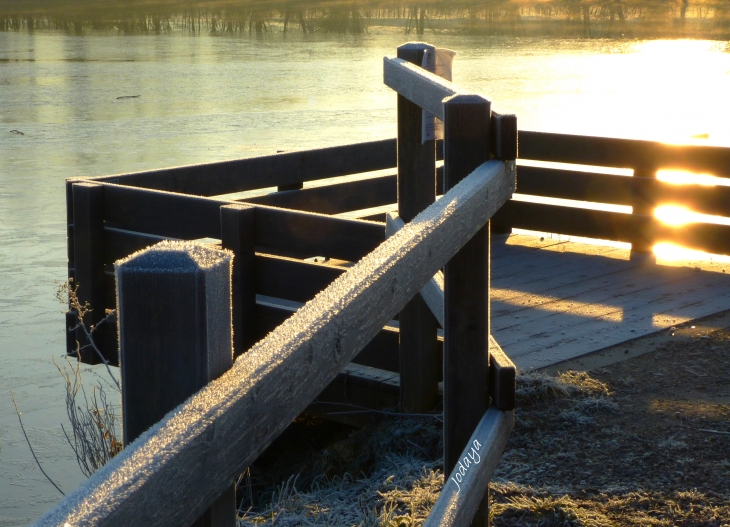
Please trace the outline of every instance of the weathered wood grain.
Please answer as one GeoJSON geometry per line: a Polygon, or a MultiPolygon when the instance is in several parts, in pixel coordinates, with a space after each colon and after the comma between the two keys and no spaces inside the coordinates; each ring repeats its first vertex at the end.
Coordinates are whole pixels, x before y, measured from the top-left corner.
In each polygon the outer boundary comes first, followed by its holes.
{"type": "MultiPolygon", "coordinates": [[[[680,280],[694,272],[688,269],[674,269],[672,273],[663,272],[650,264],[636,264],[632,267],[614,266],[615,272],[593,274],[595,270],[589,269],[590,274],[582,279],[576,276],[576,281],[538,293],[534,292],[529,287],[522,287],[516,282],[512,291],[494,291],[493,301],[502,305],[494,307],[493,322],[501,318],[506,318],[498,322],[502,330],[519,325],[537,329],[544,319],[557,313],[569,315],[583,316],[589,309],[592,316],[599,317],[616,312],[616,301],[625,297],[634,298],[655,288],[665,286],[670,282],[669,276],[673,276],[673,280],[680,280]]],[[[547,283],[553,282],[553,277],[544,273],[543,277],[547,283]]],[[[583,261],[584,266],[589,262],[583,261]]]]}
{"type": "MultiPolygon", "coordinates": [[[[444,327],[444,289],[443,272],[439,270],[420,291],[421,296],[437,321],[442,328],[444,327]]],[[[396,213],[390,213],[386,215],[386,237],[390,237],[406,225],[403,221],[396,213]]]]}
{"type": "MultiPolygon", "coordinates": [[[[490,228],[486,223],[444,267],[444,472],[451,472],[471,433],[488,407],[488,385],[490,314],[489,275],[490,228]]],[[[444,145],[445,189],[449,190],[483,162],[489,159],[490,102],[477,95],[455,95],[444,101],[444,145]]],[[[472,522],[473,527],[488,525],[488,494],[472,522]]]]}
{"type": "MultiPolygon", "coordinates": [[[[729,277],[718,273],[697,273],[692,271],[680,279],[675,279],[637,293],[614,298],[610,307],[589,305],[573,313],[563,313],[557,312],[542,319],[539,324],[527,324],[521,327],[513,326],[506,330],[494,330],[507,354],[522,368],[520,357],[535,352],[540,352],[548,359],[556,361],[566,355],[569,346],[574,349],[582,349],[586,353],[671,326],[687,319],[674,319],[673,315],[691,311],[697,316],[704,313],[708,315],[714,313],[706,308],[699,310],[694,308],[710,299],[720,300],[720,305],[730,306],[730,299],[727,292],[730,288],[729,277]],[[615,317],[608,317],[607,313],[613,313],[615,317]],[[524,333],[529,333],[531,337],[525,338],[524,333]]],[[[663,269],[657,269],[657,274],[662,273],[663,269]]]]}
{"type": "Polygon", "coordinates": [[[176,526],[192,523],[227,486],[230,481],[255,459],[381,329],[424,284],[478,231],[513,192],[514,164],[489,161],[482,166],[350,270],[257,345],[237,359],[232,369],[211,383],[164,418],[36,522],[38,526],[71,524],[77,527],[139,524],[176,526]]]}
{"type": "MultiPolygon", "coordinates": [[[[494,338],[490,334],[489,341],[489,350],[490,354],[488,390],[494,404],[499,410],[511,410],[515,408],[515,392],[516,370],[514,365],[501,348],[494,338]]],[[[433,313],[439,323],[443,325],[444,307],[444,295],[443,274],[439,271],[420,292],[422,297],[433,313]]],[[[403,227],[404,223],[396,214],[390,214],[386,224],[386,236],[390,236],[403,227]]]]}
{"type": "Polygon", "coordinates": [[[503,412],[491,407],[483,416],[469,438],[466,446],[459,456],[459,462],[447,477],[442,492],[423,525],[425,527],[457,527],[471,524],[487,491],[490,480],[500,460],[513,426],[514,411],[503,412]]]}
{"type": "MultiPolygon", "coordinates": [[[[443,100],[454,95],[469,93],[457,85],[421,68],[409,59],[399,57],[384,57],[384,84],[394,90],[400,95],[443,121],[444,117],[443,100]]],[[[490,128],[495,134],[486,145],[487,150],[495,154],[496,158],[502,160],[513,160],[517,158],[517,138],[518,134],[516,116],[512,114],[508,114],[493,112],[494,122],[490,123],[490,128]]],[[[410,43],[416,49],[424,43],[410,43]]]]}
{"type": "MultiPolygon", "coordinates": [[[[391,372],[400,372],[399,351],[399,332],[397,327],[387,325],[352,359],[353,363],[372,367],[391,372]]],[[[296,312],[296,308],[289,307],[267,302],[258,302],[255,314],[258,340],[262,339],[296,312]]],[[[440,354],[442,353],[443,339],[439,339],[437,344],[440,354]]]]}
{"type": "Polygon", "coordinates": [[[461,92],[457,85],[429,72],[405,59],[400,58],[384,57],[384,84],[419,107],[429,112],[443,121],[444,117],[443,100],[448,97],[461,92]]]}
{"type": "MultiPolygon", "coordinates": [[[[231,323],[231,276],[233,255],[227,251],[220,251],[184,242],[163,242],[120,261],[116,265],[122,394],[122,407],[124,442],[126,447],[186,399],[230,368],[233,358],[231,323]]],[[[195,527],[211,527],[236,526],[235,487],[226,491],[222,487],[214,504],[194,523],[195,527]]],[[[227,479],[230,485],[234,478],[227,479]]]]}

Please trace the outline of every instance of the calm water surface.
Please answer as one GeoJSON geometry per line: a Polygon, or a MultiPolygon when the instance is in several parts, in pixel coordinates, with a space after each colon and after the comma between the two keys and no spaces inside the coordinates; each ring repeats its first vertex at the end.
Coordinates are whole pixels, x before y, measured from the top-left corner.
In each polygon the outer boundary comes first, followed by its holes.
{"type": "MultiPolygon", "coordinates": [[[[66,422],[63,383],[51,360],[64,354],[62,306],[54,299],[54,285],[66,278],[64,178],[102,175],[371,140],[395,136],[395,95],[382,85],[382,58],[407,39],[401,32],[372,30],[368,35],[354,36],[269,34],[265,38],[168,35],[154,36],[119,36],[115,34],[76,36],[47,32],[0,34],[0,525],[24,525],[57,502],[60,497],[38,471],[23,440],[8,390],[15,392],[31,439],[46,470],[68,492],[83,479],[59,426],[66,422]]],[[[517,113],[521,129],[649,138],[686,143],[693,135],[708,134],[710,143],[730,145],[730,103],[730,47],[727,42],[679,41],[542,40],[436,35],[426,35],[430,43],[457,50],[454,81],[491,97],[495,108],[517,113]]]]}

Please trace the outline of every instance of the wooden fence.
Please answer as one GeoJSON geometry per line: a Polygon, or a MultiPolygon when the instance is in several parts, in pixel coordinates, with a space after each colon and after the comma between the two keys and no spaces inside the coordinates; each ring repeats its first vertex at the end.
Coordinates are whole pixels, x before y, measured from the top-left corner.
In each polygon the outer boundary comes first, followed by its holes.
{"type": "MultiPolygon", "coordinates": [[[[475,518],[475,525],[487,524],[485,490],[511,429],[514,404],[514,367],[489,336],[489,218],[511,197],[515,186],[516,122],[513,116],[492,118],[489,101],[469,93],[449,98],[435,114],[445,121],[443,197],[437,201],[436,142],[420,145],[420,107],[406,95],[399,96],[399,201],[406,225],[386,240],[384,224],[293,210],[214,197],[274,183],[280,189],[298,188],[303,181],[387,168],[395,145],[388,141],[236,162],[68,182],[69,269],[82,303],[117,309],[118,334],[98,335],[104,361],[114,363],[117,340],[122,361],[126,449],[40,521],[38,525],[192,524],[214,502],[202,524],[230,524],[230,482],[355,359],[400,371],[400,408],[432,410],[437,405],[438,381],[444,377],[445,465],[449,473],[464,455],[486,460],[467,473],[455,468],[453,490],[447,480],[444,496],[453,506],[440,509],[439,525],[475,518]],[[416,293],[443,267],[441,318],[445,336],[439,340],[435,316],[416,293]],[[159,240],[219,240],[223,253],[209,245],[155,245],[159,240]],[[351,264],[327,265],[304,260],[319,255],[351,264]],[[216,379],[227,366],[225,356],[239,355],[232,368],[216,379]],[[308,302],[292,316],[292,302],[308,302]],[[399,329],[384,327],[397,315],[399,329]],[[420,197],[406,196],[408,186],[420,197]],[[142,433],[167,411],[160,422],[142,433]],[[497,145],[494,160],[489,145],[497,145]]],[[[363,188],[358,181],[348,187],[338,183],[323,189],[280,190],[274,199],[285,200],[293,192],[320,202],[322,197],[363,188]]],[[[420,44],[400,47],[398,53],[418,59],[425,48],[420,44]]],[[[84,323],[97,324],[106,311],[99,309],[84,323]]],[[[366,193],[348,207],[368,206],[366,193]]],[[[82,361],[103,360],[82,350],[82,361]]],[[[421,81],[409,69],[400,74],[421,81]]]]}
{"type": "MultiPolygon", "coordinates": [[[[244,289],[236,312],[254,313],[257,322],[244,342],[236,342],[237,353],[266,333],[291,314],[291,306],[256,303],[255,294],[303,303],[345,271],[341,266],[311,264],[301,258],[320,256],[355,262],[384,240],[382,225],[383,213],[373,214],[373,209],[398,202],[398,179],[395,173],[327,184],[330,178],[397,167],[396,139],[301,152],[122,175],[68,180],[67,187],[69,277],[80,283],[79,298],[91,305],[114,309],[114,279],[111,264],[118,258],[164,239],[223,238],[220,207],[244,202],[254,205],[254,233],[247,249],[238,247],[239,260],[256,270],[235,287],[244,289]],[[231,199],[218,196],[264,188],[285,189],[319,181],[316,187],[265,193],[254,197],[231,199]],[[324,216],[345,213],[364,219],[343,220],[324,216]]],[[[588,209],[568,203],[552,204],[513,200],[500,210],[493,222],[502,232],[512,227],[633,243],[633,250],[648,252],[654,243],[665,241],[713,253],[730,254],[730,226],[700,221],[680,226],[665,225],[650,213],[655,206],[670,202],[703,214],[730,217],[730,186],[676,185],[656,179],[656,171],[665,168],[709,173],[722,178],[730,177],[730,148],[679,146],[644,141],[519,131],[519,158],[568,164],[557,168],[518,166],[519,194],[543,198],[555,198],[634,207],[632,213],[588,209]],[[570,163],[634,169],[633,178],[571,169],[570,163]]],[[[377,341],[358,361],[391,371],[398,371],[397,357],[398,331],[393,328],[383,330],[377,341]]],[[[99,331],[98,340],[106,359],[115,364],[117,344],[113,331],[99,331]]],[[[86,316],[90,325],[104,318],[104,311],[97,308],[86,316]]],[[[437,169],[436,194],[444,193],[443,166],[437,169]]],[[[68,349],[74,351],[77,340],[84,344],[84,334],[69,334],[68,349]]],[[[500,133],[492,133],[492,152],[500,151],[500,133]]],[[[454,88],[443,82],[439,95],[451,95],[454,88]]],[[[68,312],[67,329],[77,326],[74,312],[68,312]]],[[[100,360],[92,353],[83,353],[83,360],[92,364],[100,360]]],[[[436,161],[443,159],[443,143],[436,142],[436,161]]],[[[493,127],[502,121],[495,117],[493,127]]]]}
{"type": "MultiPolygon", "coordinates": [[[[231,371],[165,418],[157,435],[146,435],[129,447],[123,457],[102,471],[67,503],[85,509],[92,502],[110,526],[117,520],[117,505],[151,511],[153,502],[122,482],[134,474],[134,463],[168,456],[156,448],[162,438],[175,444],[193,445],[170,428],[194,416],[227,412],[205,452],[221,451],[222,462],[216,478],[194,483],[207,491],[194,500],[185,487],[168,502],[193,499],[195,514],[200,514],[228,485],[235,471],[247,466],[290,420],[319,394],[320,400],[357,396],[374,405],[397,401],[404,409],[425,411],[436,405],[442,378],[445,421],[445,471],[449,474],[474,432],[506,438],[510,420],[496,411],[514,409],[514,369],[488,335],[489,231],[484,222],[494,213],[493,222],[502,232],[512,227],[631,242],[635,250],[647,252],[655,241],[670,241],[709,252],[730,253],[728,226],[702,222],[674,228],[662,224],[651,215],[652,207],[669,201],[706,214],[730,216],[727,187],[678,186],[656,180],[656,170],[667,167],[730,177],[730,148],[669,146],[654,142],[519,131],[520,159],[635,169],[633,178],[580,170],[519,166],[518,191],[527,195],[633,206],[631,214],[511,199],[500,209],[490,193],[474,212],[484,220],[461,249],[447,255],[434,245],[440,228],[459,229],[454,223],[465,205],[454,198],[460,179],[483,179],[508,197],[507,176],[517,155],[516,118],[491,111],[490,103],[416,67],[427,44],[412,44],[399,47],[398,57],[384,59],[384,81],[398,92],[398,138],[310,151],[120,175],[68,180],[67,187],[69,277],[78,285],[79,300],[93,307],[84,322],[94,326],[116,305],[118,286],[112,263],[162,240],[202,240],[234,254],[231,284],[233,351],[238,360],[231,371]],[[258,402],[251,407],[242,394],[227,403],[218,394],[245,393],[294,374],[282,364],[281,374],[244,377],[255,370],[253,358],[291,356],[304,337],[296,336],[292,324],[316,324],[333,311],[335,284],[348,284],[348,298],[383,298],[389,309],[373,315],[371,307],[332,317],[339,321],[376,317],[361,333],[344,326],[321,330],[327,334],[347,332],[350,342],[304,392],[296,391],[297,402],[275,400],[285,410],[281,422],[266,422],[263,436],[241,426],[263,427],[258,402]],[[422,144],[420,140],[421,107],[446,121],[446,140],[422,144]],[[440,319],[417,293],[445,263],[440,319]],[[395,206],[407,226],[386,241],[384,211],[395,206]],[[415,232],[419,211],[428,207],[430,217],[441,214],[438,229],[415,232]],[[358,364],[377,372],[369,378],[348,373],[358,364]],[[399,385],[385,383],[382,371],[401,374],[399,385]],[[396,273],[390,294],[379,289],[390,272],[396,273]],[[390,271],[374,260],[374,256],[398,263],[390,271]],[[205,392],[218,402],[204,408],[199,403],[205,392]],[[433,247],[441,263],[436,267],[424,247],[433,247]],[[221,427],[232,444],[224,446],[217,436],[221,427]],[[418,267],[415,279],[400,283],[418,267]],[[489,394],[497,409],[487,410],[489,394]],[[330,259],[325,263],[311,261],[314,256],[330,259]],[[402,260],[412,250],[419,258],[402,260]],[[363,281],[373,284],[357,294],[363,281]],[[249,352],[243,353],[275,329],[249,352]]],[[[80,341],[82,361],[118,363],[117,323],[101,326],[94,336],[103,357],[90,352],[81,330],[68,336],[69,351],[80,341]]],[[[482,500],[483,489],[461,495],[447,481],[442,499],[460,505],[434,508],[453,522],[472,507],[462,501],[482,500]]],[[[180,468],[157,476],[149,472],[133,480],[154,497],[153,486],[180,468]]],[[[168,506],[159,524],[190,523],[193,519],[168,506]]],[[[67,517],[56,510],[46,518],[77,518],[70,525],[82,525],[96,513],[77,510],[67,517]]],[[[76,313],[67,313],[67,329],[78,325],[76,313]]],[[[468,473],[480,483],[489,480],[478,470],[468,473]]],[[[212,425],[202,422],[192,427],[202,433],[212,425]]]]}

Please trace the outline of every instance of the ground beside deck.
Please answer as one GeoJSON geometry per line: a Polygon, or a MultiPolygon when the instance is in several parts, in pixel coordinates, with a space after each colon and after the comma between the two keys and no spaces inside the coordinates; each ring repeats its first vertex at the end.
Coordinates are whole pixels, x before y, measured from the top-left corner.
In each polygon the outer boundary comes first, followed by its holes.
{"type": "Polygon", "coordinates": [[[492,242],[492,334],[521,371],[552,365],[642,336],[668,329],[678,324],[730,309],[730,263],[712,262],[669,262],[632,258],[627,248],[587,244],[556,237],[514,234],[509,236],[495,235],[492,242]]]}

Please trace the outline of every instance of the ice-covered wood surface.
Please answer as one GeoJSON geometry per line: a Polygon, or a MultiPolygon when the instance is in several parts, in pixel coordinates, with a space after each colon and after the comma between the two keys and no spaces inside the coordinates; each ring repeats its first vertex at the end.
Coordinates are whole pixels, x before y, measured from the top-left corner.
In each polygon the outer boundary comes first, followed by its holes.
{"type": "Polygon", "coordinates": [[[521,370],[545,367],[670,327],[677,324],[730,309],[730,264],[726,264],[728,273],[722,273],[722,264],[709,264],[698,272],[693,264],[683,267],[660,265],[630,259],[630,253],[627,249],[578,243],[569,241],[513,234],[509,239],[495,237],[492,242],[492,333],[505,352],[521,370]]]}
{"type": "Polygon", "coordinates": [[[287,426],[413,296],[479,230],[514,191],[514,163],[493,161],[482,164],[467,178],[337,280],[262,341],[236,360],[233,368],[188,400],[140,437],[38,521],[37,526],[65,526],[189,525],[287,426]]]}

